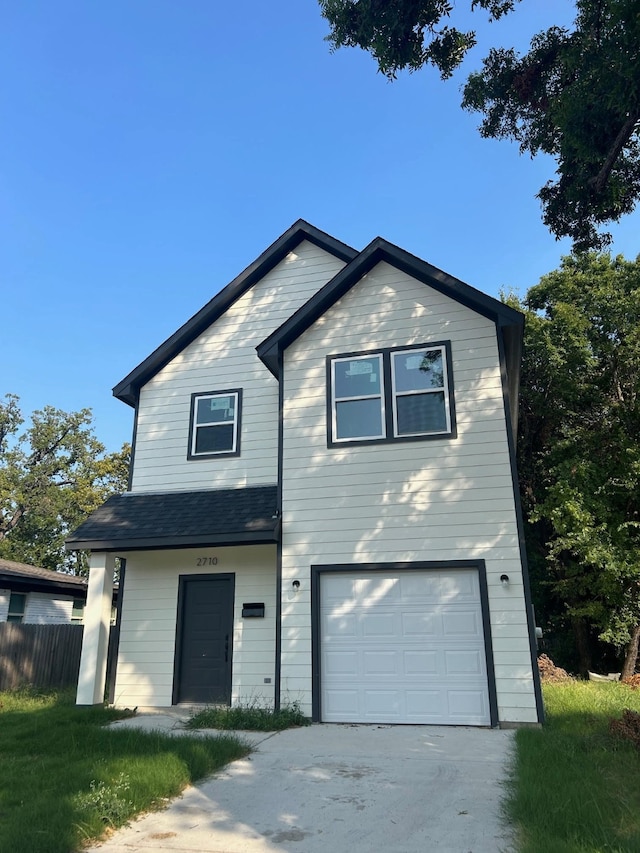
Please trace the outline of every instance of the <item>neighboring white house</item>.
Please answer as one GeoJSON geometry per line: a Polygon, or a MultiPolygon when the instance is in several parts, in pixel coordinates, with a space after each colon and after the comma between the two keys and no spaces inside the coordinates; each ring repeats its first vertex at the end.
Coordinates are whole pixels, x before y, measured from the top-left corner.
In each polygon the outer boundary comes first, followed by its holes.
{"type": "Polygon", "coordinates": [[[82,623],[87,591],[87,583],[85,579],[21,563],[0,558],[0,622],[10,622],[28,624],[82,623]]]}
{"type": "Polygon", "coordinates": [[[487,725],[540,722],[543,715],[515,465],[515,439],[523,315],[378,237],[360,253],[301,220],[113,389],[115,395],[136,410],[130,492],[110,499],[71,536],[66,547],[93,551],[78,703],[100,702],[104,689],[105,625],[114,557],[125,560],[115,703],[142,707],[189,703],[260,701],[275,706],[296,701],[315,721],[487,725]]]}

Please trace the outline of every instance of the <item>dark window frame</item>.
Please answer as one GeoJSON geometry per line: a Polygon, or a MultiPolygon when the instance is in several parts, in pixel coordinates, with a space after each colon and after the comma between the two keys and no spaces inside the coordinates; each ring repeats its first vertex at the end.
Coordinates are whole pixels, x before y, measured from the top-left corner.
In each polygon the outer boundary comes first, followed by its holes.
{"type": "Polygon", "coordinates": [[[327,447],[360,446],[441,439],[457,439],[457,429],[455,409],[451,341],[446,340],[417,344],[333,354],[326,357],[326,401],[327,447]],[[392,376],[392,354],[424,350],[433,350],[441,348],[444,354],[446,378],[443,387],[445,402],[445,411],[449,419],[449,430],[419,434],[395,434],[396,397],[404,395],[395,391],[392,376]],[[366,438],[350,438],[338,439],[334,437],[334,416],[335,406],[333,365],[338,361],[381,355],[383,368],[381,380],[384,437],[366,438]]]}
{"type": "MultiPolygon", "coordinates": [[[[242,392],[241,388],[217,390],[191,393],[190,404],[190,411],[187,458],[189,460],[213,459],[239,456],[241,451],[242,392]],[[197,400],[204,398],[222,397],[236,395],[236,404],[235,417],[233,422],[234,430],[234,441],[232,449],[216,452],[194,453],[194,443],[198,426],[196,422],[196,410],[197,400]]],[[[208,426],[204,424],[200,426],[208,426]]]]}
{"type": "Polygon", "coordinates": [[[10,595],[7,616],[7,622],[18,623],[22,623],[25,617],[27,601],[27,593],[23,593],[10,591],[10,595]],[[16,608],[16,602],[19,598],[22,607],[16,608]]]}

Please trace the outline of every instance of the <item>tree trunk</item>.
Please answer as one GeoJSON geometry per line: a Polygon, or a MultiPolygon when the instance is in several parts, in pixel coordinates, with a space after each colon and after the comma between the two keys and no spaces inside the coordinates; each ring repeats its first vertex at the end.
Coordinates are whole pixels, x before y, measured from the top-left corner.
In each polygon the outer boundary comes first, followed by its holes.
{"type": "Polygon", "coordinates": [[[581,618],[575,617],[572,620],[572,625],[579,661],[579,672],[583,677],[587,677],[588,672],[592,667],[592,662],[590,645],[587,626],[585,620],[581,618]]]}
{"type": "Polygon", "coordinates": [[[628,678],[635,674],[639,649],[640,643],[640,623],[633,628],[631,634],[631,638],[625,650],[625,658],[621,676],[622,679],[628,678]]]}

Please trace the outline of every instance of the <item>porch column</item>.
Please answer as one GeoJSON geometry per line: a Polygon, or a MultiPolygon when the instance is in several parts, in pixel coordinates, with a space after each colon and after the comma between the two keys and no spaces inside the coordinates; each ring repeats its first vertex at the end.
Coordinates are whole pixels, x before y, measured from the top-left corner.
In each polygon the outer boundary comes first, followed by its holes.
{"type": "Polygon", "coordinates": [[[92,552],[90,558],[90,570],[87,599],[84,614],[84,630],[76,702],[77,705],[92,705],[101,704],[104,700],[108,646],[112,602],[115,556],[105,552],[92,552]]]}

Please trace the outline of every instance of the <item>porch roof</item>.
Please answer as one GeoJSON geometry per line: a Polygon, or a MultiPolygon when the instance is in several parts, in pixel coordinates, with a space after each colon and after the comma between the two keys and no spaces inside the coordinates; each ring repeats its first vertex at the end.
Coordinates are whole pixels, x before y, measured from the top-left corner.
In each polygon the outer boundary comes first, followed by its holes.
{"type": "Polygon", "coordinates": [[[65,544],[67,550],[124,551],[231,545],[276,543],[279,535],[279,521],[277,509],[277,490],[275,485],[231,489],[150,493],[128,493],[111,497],[71,534],[65,544]]]}

